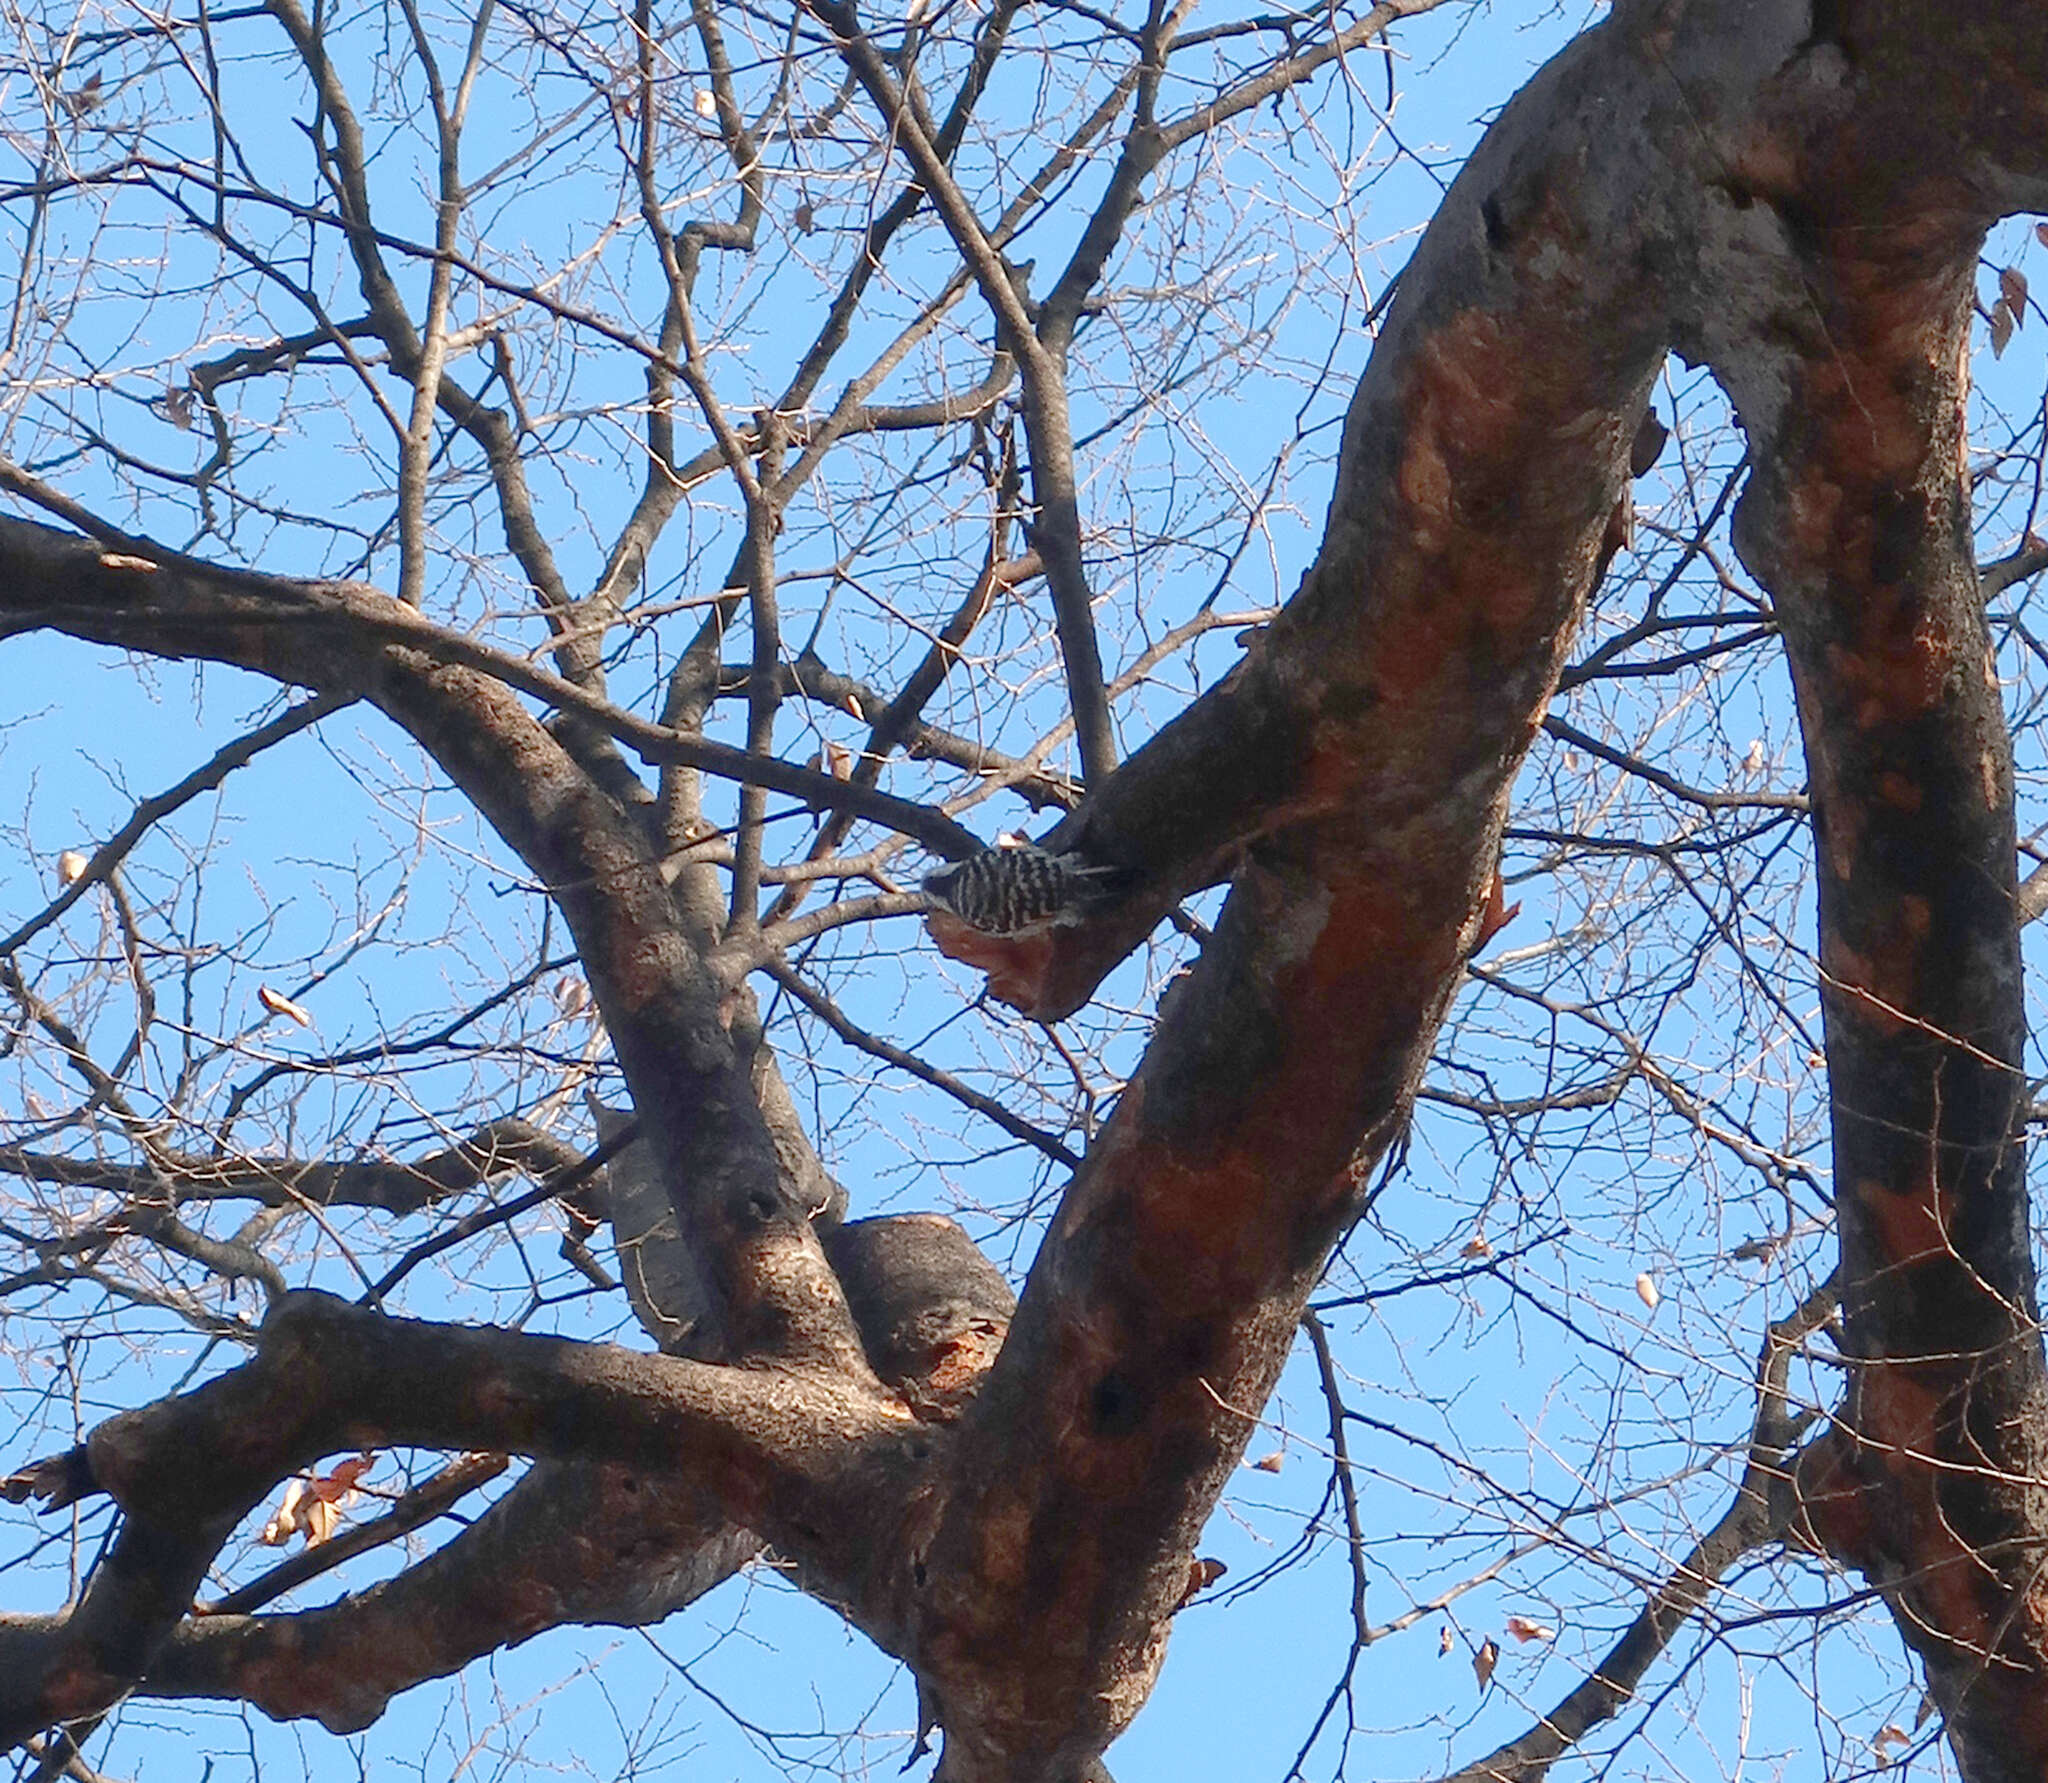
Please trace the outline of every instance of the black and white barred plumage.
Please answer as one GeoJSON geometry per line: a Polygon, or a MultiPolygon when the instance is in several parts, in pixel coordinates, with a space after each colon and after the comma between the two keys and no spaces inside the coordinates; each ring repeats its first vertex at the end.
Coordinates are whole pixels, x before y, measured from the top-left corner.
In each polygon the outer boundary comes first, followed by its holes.
{"type": "Polygon", "coordinates": [[[1114,875],[1116,869],[1088,865],[1074,853],[1054,854],[1027,843],[987,849],[924,876],[921,888],[932,902],[982,934],[1020,936],[1078,921],[1100,898],[1104,889],[1099,882],[1114,875]]]}

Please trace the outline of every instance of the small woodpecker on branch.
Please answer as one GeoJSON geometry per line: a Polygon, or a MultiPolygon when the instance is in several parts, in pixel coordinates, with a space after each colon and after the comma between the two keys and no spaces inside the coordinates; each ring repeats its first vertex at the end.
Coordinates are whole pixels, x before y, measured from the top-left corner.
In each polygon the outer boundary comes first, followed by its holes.
{"type": "Polygon", "coordinates": [[[1088,865],[1075,853],[1054,854],[1026,842],[990,848],[924,876],[921,888],[934,905],[982,934],[1011,937],[1035,934],[1049,928],[1077,923],[1102,900],[1109,888],[1101,883],[1118,875],[1116,868],[1088,865]]]}

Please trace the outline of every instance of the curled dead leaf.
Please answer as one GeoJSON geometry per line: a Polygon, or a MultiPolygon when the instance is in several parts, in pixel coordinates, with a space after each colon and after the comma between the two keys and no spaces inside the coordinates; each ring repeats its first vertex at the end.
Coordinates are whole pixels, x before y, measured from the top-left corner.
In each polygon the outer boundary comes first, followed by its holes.
{"type": "Polygon", "coordinates": [[[366,1451],[340,1462],[325,1476],[314,1476],[310,1483],[314,1492],[325,1502],[338,1502],[354,1493],[364,1475],[375,1462],[374,1451],[366,1451]]]}
{"type": "Polygon", "coordinates": [[[97,109],[103,99],[103,75],[96,70],[78,87],[59,94],[59,102],[64,111],[73,118],[82,118],[97,109]]]}
{"type": "Polygon", "coordinates": [[[1661,1293],[1653,1276],[1647,1272],[1637,1274],[1635,1281],[1635,1291],[1638,1298],[1648,1310],[1654,1311],[1660,1302],[1661,1293]]]}
{"type": "Polygon", "coordinates": [[[1446,1657],[1454,1650],[1454,1638],[1450,1627],[1447,1623],[1440,1630],[1438,1649],[1438,1655],[1439,1659],[1446,1657]]]}
{"type": "Polygon", "coordinates": [[[566,975],[557,980],[553,988],[554,1002],[565,1017],[573,1017],[589,1009],[591,1005],[591,995],[586,981],[575,975],[566,975]]]}
{"type": "Polygon", "coordinates": [[[308,1496],[308,1483],[303,1477],[295,1477],[286,1483],[278,1505],[259,1533],[258,1541],[267,1546],[283,1546],[301,1526],[301,1508],[308,1496]]]}
{"type": "Polygon", "coordinates": [[[80,851],[68,849],[60,853],[57,860],[57,876],[60,886],[70,886],[84,875],[89,864],[88,857],[80,851]]]}
{"type": "Polygon", "coordinates": [[[1226,1574],[1228,1569],[1226,1564],[1213,1558],[1197,1558],[1190,1563],[1186,1585],[1176,1607],[1176,1611],[1184,1607],[1201,1591],[1226,1574]]]}
{"type": "Polygon", "coordinates": [[[1632,491],[1624,486],[1611,514],[1603,539],[1603,554],[1632,550],[1635,525],[1635,514],[1632,491]]]}
{"type": "Polygon", "coordinates": [[[708,120],[714,119],[717,114],[717,104],[715,96],[710,90],[701,88],[694,91],[692,99],[693,109],[698,117],[708,120]]]}
{"type": "Polygon", "coordinates": [[[1270,1474],[1277,1474],[1282,1471],[1284,1464],[1284,1450],[1275,1450],[1246,1464],[1252,1469],[1270,1474]]]}
{"type": "Polygon", "coordinates": [[[105,568],[147,573],[154,573],[159,567],[156,563],[146,558],[124,553],[107,552],[100,555],[99,562],[105,568]]]}
{"type": "Polygon", "coordinates": [[[288,997],[266,985],[259,985],[257,992],[258,1000],[266,1010],[273,1014],[285,1016],[304,1028],[311,1029],[314,1025],[314,1019],[309,1011],[288,997]]]}
{"type": "Polygon", "coordinates": [[[1630,475],[1635,478],[1643,477],[1656,463],[1670,434],[1653,406],[1646,410],[1631,444],[1630,461],[1630,475]]]}
{"type": "Polygon", "coordinates": [[[1500,1651],[1499,1643],[1489,1635],[1482,1643],[1475,1653],[1472,1661],[1474,1674],[1482,1696],[1490,1684],[1498,1662],[1500,1651]]]}
{"type": "Polygon", "coordinates": [[[1482,1259],[1493,1255],[1493,1248],[1483,1236],[1475,1236],[1462,1246],[1459,1253],[1461,1257],[1471,1259],[1482,1259]]]}
{"type": "Polygon", "coordinates": [[[329,1473],[296,1476],[286,1483],[277,1508],[263,1526],[258,1539],[267,1546],[282,1546],[295,1534],[300,1535],[309,1548],[330,1540],[340,1524],[342,1512],[360,1496],[358,1488],[361,1478],[374,1463],[374,1454],[366,1452],[338,1463],[329,1473]]]}
{"type": "Polygon", "coordinates": [[[340,1511],[334,1503],[324,1499],[316,1498],[302,1507],[300,1524],[305,1546],[309,1548],[324,1544],[331,1539],[340,1523],[340,1511]]]}
{"type": "Polygon", "coordinates": [[[2028,296],[2028,283],[2023,273],[2014,267],[2005,267],[1998,273],[2001,297],[2011,311],[2016,329],[2024,326],[2024,319],[2028,296]]]}
{"type": "Polygon", "coordinates": [[[1511,922],[1523,907],[1520,901],[1510,906],[1505,903],[1505,881],[1496,867],[1470,951],[1475,953],[1511,922]]]}
{"type": "Polygon", "coordinates": [[[1989,331],[1991,348],[1995,359],[2001,357],[2015,330],[2014,311],[2002,296],[1990,310],[1989,331]]]}
{"type": "Polygon", "coordinates": [[[1518,1615],[1510,1615],[1505,1620],[1505,1629],[1516,1640],[1523,1643],[1548,1643],[1556,1638],[1557,1630],[1552,1626],[1540,1623],[1518,1615]]]}

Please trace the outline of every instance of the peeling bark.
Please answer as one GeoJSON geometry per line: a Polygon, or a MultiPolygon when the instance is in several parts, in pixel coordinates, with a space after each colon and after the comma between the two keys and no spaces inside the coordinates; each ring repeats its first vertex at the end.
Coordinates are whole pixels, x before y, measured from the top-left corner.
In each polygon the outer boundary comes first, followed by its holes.
{"type": "Polygon", "coordinates": [[[1806,746],[1812,798],[1846,1351],[1859,1363],[1831,1434],[1801,1470],[1813,1535],[1883,1590],[1905,1640],[1921,1657],[1964,1774],[1972,1780],[2039,1777],[2048,1767],[2048,1601],[2038,1557],[2048,1537],[2048,1397],[2027,1213],[2022,1137],[2027,1100],[2011,752],[1972,553],[1963,417],[1975,269],[1984,227],[2026,185],[2041,198],[2042,146],[1995,96],[1994,69],[2038,95],[2048,67],[2038,23],[1986,5],[1950,13],[1957,54],[1909,54],[1918,20],[1907,8],[1848,8],[1789,59],[1744,146],[1734,176],[1777,233],[1752,270],[1768,324],[1704,343],[1750,434],[1753,472],[1736,511],[1737,547],[1776,601],[1806,746]]]}

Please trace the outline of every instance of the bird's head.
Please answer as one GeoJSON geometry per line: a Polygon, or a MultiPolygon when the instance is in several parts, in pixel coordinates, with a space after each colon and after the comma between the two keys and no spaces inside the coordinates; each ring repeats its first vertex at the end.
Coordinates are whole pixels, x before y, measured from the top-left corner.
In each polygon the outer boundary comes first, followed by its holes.
{"type": "Polygon", "coordinates": [[[963,863],[953,862],[925,874],[920,881],[921,890],[928,896],[943,901],[948,900],[957,886],[963,863]]]}

